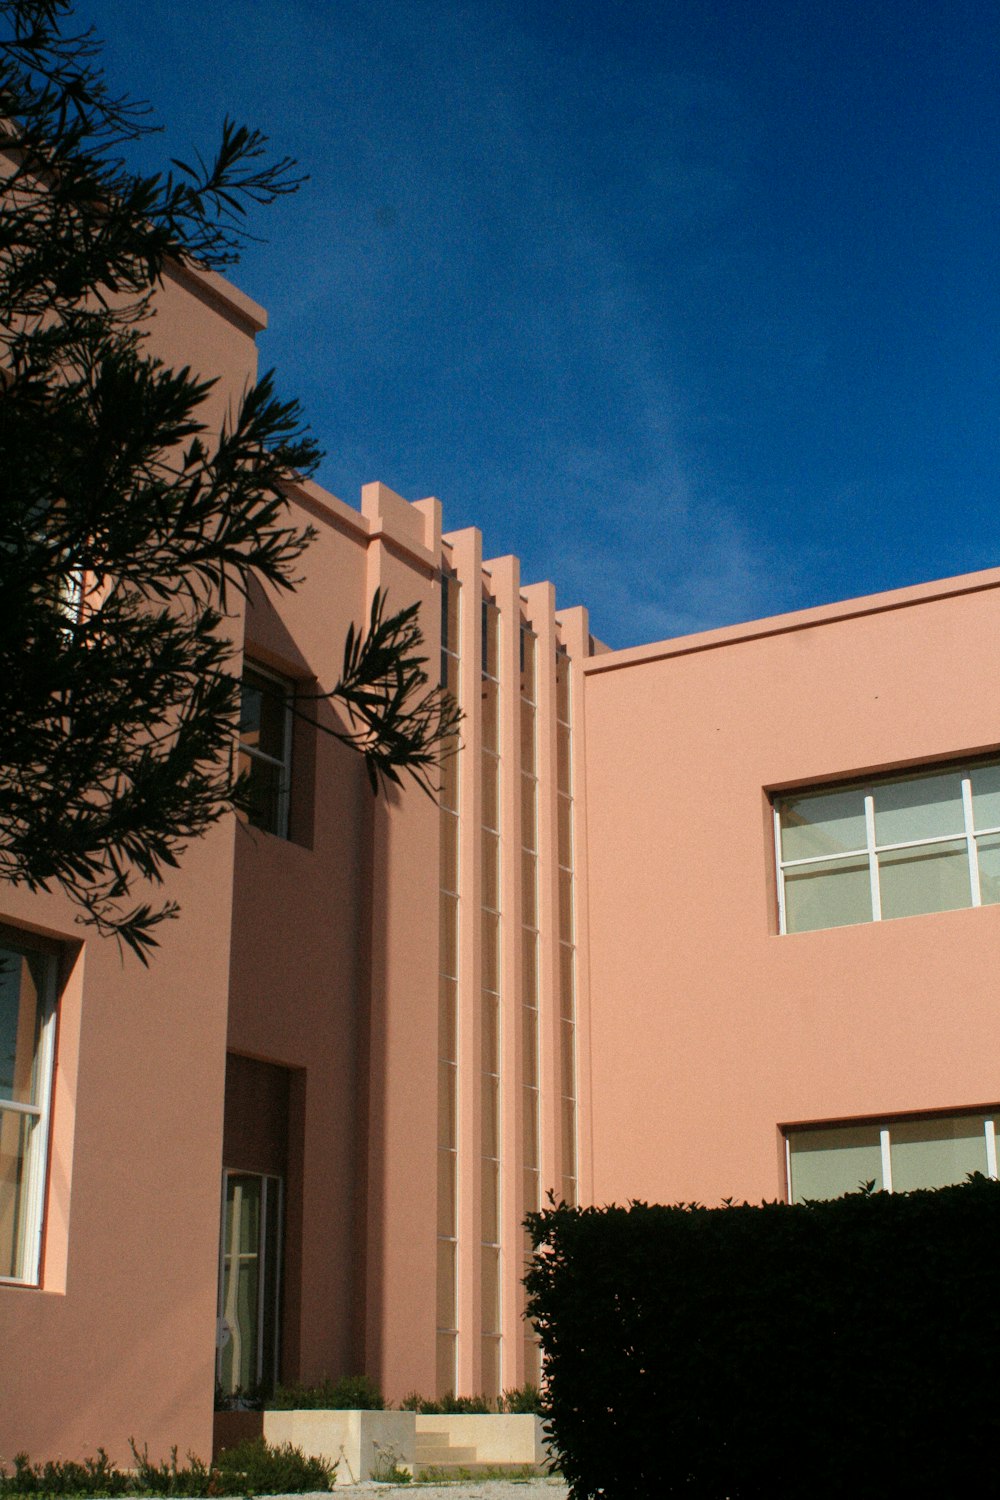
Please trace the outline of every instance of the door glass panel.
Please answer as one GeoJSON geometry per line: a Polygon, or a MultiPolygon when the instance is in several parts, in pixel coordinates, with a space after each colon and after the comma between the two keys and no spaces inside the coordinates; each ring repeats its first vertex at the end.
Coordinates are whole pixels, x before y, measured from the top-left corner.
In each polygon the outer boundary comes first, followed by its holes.
{"type": "Polygon", "coordinates": [[[280,1179],[249,1173],[227,1173],[222,1231],[219,1350],[216,1378],[225,1394],[267,1392],[273,1387],[277,1372],[278,1326],[278,1299],[281,1254],[280,1179]]]}

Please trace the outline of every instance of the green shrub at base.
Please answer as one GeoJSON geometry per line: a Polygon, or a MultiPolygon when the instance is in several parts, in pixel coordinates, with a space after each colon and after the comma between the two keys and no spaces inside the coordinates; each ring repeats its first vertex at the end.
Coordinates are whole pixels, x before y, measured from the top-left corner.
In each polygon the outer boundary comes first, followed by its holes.
{"type": "Polygon", "coordinates": [[[528,1273],[529,1314],[538,1328],[545,1357],[547,1427],[574,1500],[649,1500],[650,1496],[706,1500],[961,1500],[1000,1493],[1000,1314],[996,1265],[1000,1236],[1000,1184],[977,1177],[964,1185],[908,1194],[856,1193],[838,1200],[794,1206],[557,1208],[529,1219],[537,1254],[528,1273]]]}
{"type": "Polygon", "coordinates": [[[192,1454],[185,1465],[178,1464],[176,1448],[168,1461],[153,1464],[145,1451],[132,1444],[133,1471],[121,1471],[100,1448],[96,1459],[32,1464],[25,1453],[16,1456],[12,1473],[0,1465],[0,1497],[39,1496],[189,1496],[194,1497],[275,1495],[331,1490],[335,1470],[318,1458],[308,1458],[292,1444],[273,1446],[258,1438],[221,1452],[210,1466],[192,1454]]]}
{"type": "Polygon", "coordinates": [[[270,1410],[385,1410],[385,1401],[379,1389],[367,1375],[346,1376],[336,1381],[326,1380],[316,1385],[278,1385],[271,1396],[264,1401],[264,1408],[270,1410]]]}

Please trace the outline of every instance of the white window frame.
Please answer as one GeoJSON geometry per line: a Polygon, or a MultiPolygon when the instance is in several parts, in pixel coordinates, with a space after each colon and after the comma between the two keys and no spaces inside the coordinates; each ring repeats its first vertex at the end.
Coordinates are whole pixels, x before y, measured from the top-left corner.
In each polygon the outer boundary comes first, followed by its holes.
{"type": "Polygon", "coordinates": [[[0,927],[0,947],[8,946],[15,951],[29,951],[42,957],[45,967],[44,990],[41,1000],[43,1008],[35,1065],[39,1098],[29,1104],[0,1098],[0,1113],[27,1116],[35,1120],[25,1160],[20,1209],[24,1223],[24,1249],[21,1275],[0,1277],[0,1285],[39,1286],[41,1282],[41,1251],[45,1216],[57,1010],[57,990],[59,974],[59,955],[47,947],[33,942],[28,936],[10,928],[0,927]]]}
{"type": "MultiPolygon", "coordinates": [[[[1000,766],[1000,761],[991,759],[959,766],[947,765],[925,767],[906,775],[882,777],[862,782],[834,783],[773,794],[772,803],[780,935],[790,935],[786,925],[785,872],[807,869],[810,865],[830,864],[868,859],[873,921],[891,920],[882,916],[878,856],[904,850],[926,848],[965,841],[969,868],[970,906],[940,910],[966,910],[983,906],[976,839],[1000,836],[1000,825],[975,827],[972,797],[971,773],[978,768],[1000,766]],[[949,774],[961,775],[963,826],[951,833],[913,840],[879,844],[876,839],[874,797],[877,788],[902,784],[949,774]],[[866,844],[856,849],[789,860],[782,859],[781,812],[784,801],[811,795],[863,790],[866,844]]],[[[859,922],[804,929],[808,931],[830,931],[836,926],[860,926],[868,922],[859,922]]]]}
{"type": "Polygon", "coordinates": [[[792,1183],[791,1140],[797,1133],[818,1133],[828,1126],[831,1131],[853,1127],[878,1129],[883,1186],[882,1190],[890,1194],[894,1192],[892,1177],[891,1140],[893,1126],[923,1121],[930,1125],[936,1120],[947,1121],[983,1117],[985,1151],[987,1163],[986,1175],[992,1180],[998,1179],[996,1129],[996,1122],[1000,1115],[1000,1109],[990,1107],[982,1110],[962,1109],[925,1116],[898,1116],[880,1120],[865,1119],[842,1122],[820,1122],[814,1125],[803,1125],[783,1128],[786,1202],[793,1205],[792,1183]]]}
{"type": "Polygon", "coordinates": [[[275,685],[283,697],[284,709],[282,752],[280,759],[239,740],[239,752],[260,763],[278,767],[280,771],[276,824],[275,828],[263,828],[258,824],[250,824],[258,830],[286,840],[289,836],[289,814],[292,766],[293,701],[295,686],[292,680],[266,668],[251,658],[245,658],[243,664],[243,679],[248,672],[275,685]]]}

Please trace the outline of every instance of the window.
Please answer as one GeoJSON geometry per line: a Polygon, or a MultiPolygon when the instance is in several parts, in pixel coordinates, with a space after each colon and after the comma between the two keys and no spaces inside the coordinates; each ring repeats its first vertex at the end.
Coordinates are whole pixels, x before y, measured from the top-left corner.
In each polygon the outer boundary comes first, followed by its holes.
{"type": "Polygon", "coordinates": [[[962,1182],[972,1171],[997,1178],[996,1134],[993,1114],[980,1113],[814,1128],[785,1132],[789,1202],[835,1198],[873,1180],[877,1190],[903,1192],[921,1188],[934,1188],[962,1182]]]}
{"type": "Polygon", "coordinates": [[[0,1279],[37,1285],[39,1277],[48,1136],[48,1123],[55,1020],[56,954],[25,935],[0,927],[0,1279]]]}
{"type": "Polygon", "coordinates": [[[283,838],[288,838],[288,819],[291,766],[292,686],[290,682],[254,665],[246,665],[243,672],[240,720],[239,765],[249,778],[249,821],[253,826],[283,838]]]}
{"type": "Polygon", "coordinates": [[[774,808],[782,932],[791,933],[1000,902],[1000,761],[824,790],[790,794],[776,799],[774,808]]]}

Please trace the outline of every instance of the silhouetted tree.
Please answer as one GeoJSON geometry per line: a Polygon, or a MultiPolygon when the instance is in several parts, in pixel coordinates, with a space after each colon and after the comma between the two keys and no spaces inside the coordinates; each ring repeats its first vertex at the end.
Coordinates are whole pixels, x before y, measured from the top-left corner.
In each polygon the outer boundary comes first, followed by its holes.
{"type": "MultiPolygon", "coordinates": [[[[246,237],[247,211],[296,190],[300,182],[291,160],[269,161],[262,134],[226,121],[217,154],[144,176],[125,165],[126,149],[153,129],[148,107],[108,91],[93,31],[73,31],[70,0],[0,0],[0,798],[0,878],[38,890],[60,887],[82,909],[80,919],[117,938],[146,962],[156,926],[177,908],[132,896],[135,880],[160,883],[184,847],[242,799],[233,746],[240,688],[225,620],[229,597],[255,580],[289,589],[311,532],[290,525],[284,487],[314,469],[320,453],[303,427],[299,406],[276,398],[270,373],[250,389],[218,437],[211,437],[202,411],[212,382],[166,366],[146,350],[150,304],[167,265],[221,267],[235,262],[246,237]]],[[[377,596],[367,628],[350,632],[341,680],[331,693],[349,715],[342,738],[363,753],[374,789],[408,771],[426,788],[441,737],[454,729],[455,705],[427,683],[415,607],[388,618],[377,596]]]]}

